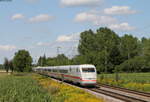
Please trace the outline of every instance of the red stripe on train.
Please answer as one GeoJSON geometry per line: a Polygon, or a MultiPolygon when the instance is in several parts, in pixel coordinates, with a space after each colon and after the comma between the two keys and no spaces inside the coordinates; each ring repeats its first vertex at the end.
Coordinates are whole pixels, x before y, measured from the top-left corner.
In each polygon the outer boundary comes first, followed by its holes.
{"type": "Polygon", "coordinates": [[[96,80],[80,80],[83,81],[91,81],[96,82],[96,80]]]}
{"type": "Polygon", "coordinates": [[[72,78],[76,79],[80,79],[80,81],[92,81],[96,82],[96,80],[85,80],[79,77],[75,76],[68,75],[55,73],[50,73],[52,74],[59,75],[63,75],[63,76],[72,78]]]}

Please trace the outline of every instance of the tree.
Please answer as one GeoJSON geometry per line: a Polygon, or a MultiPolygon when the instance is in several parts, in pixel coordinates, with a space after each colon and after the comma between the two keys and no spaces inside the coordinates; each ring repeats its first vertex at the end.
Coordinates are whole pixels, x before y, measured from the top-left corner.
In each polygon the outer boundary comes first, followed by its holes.
{"type": "Polygon", "coordinates": [[[12,73],[14,71],[13,60],[10,60],[9,63],[9,67],[12,73]]]}
{"type": "Polygon", "coordinates": [[[147,38],[144,39],[143,37],[142,42],[143,55],[149,57],[150,59],[150,39],[145,39],[147,38]]]}
{"type": "Polygon", "coordinates": [[[4,69],[4,68],[3,64],[0,64],[0,69],[4,69]]]}
{"type": "Polygon", "coordinates": [[[98,72],[104,72],[109,73],[121,71],[130,72],[143,72],[150,71],[150,61],[149,63],[150,57],[150,39],[144,38],[143,37],[140,41],[138,38],[131,35],[126,34],[122,37],[119,37],[115,32],[108,28],[102,28],[104,27],[97,29],[96,33],[91,30],[88,30],[81,33],[78,48],[79,55],[74,57],[72,61],[74,62],[72,63],[83,64],[87,63],[90,64],[94,64],[96,67],[98,72]]]}
{"type": "Polygon", "coordinates": [[[31,57],[29,52],[25,50],[20,50],[16,53],[15,54],[13,61],[13,64],[16,70],[20,72],[29,71],[33,70],[32,69],[31,67],[32,63],[32,57],[31,57]]]}
{"type": "Polygon", "coordinates": [[[40,56],[38,60],[38,61],[37,65],[40,66],[44,65],[42,63],[42,57],[40,56]]]}
{"type": "Polygon", "coordinates": [[[107,28],[99,28],[95,34],[92,30],[89,30],[81,33],[81,37],[78,48],[79,54],[80,56],[84,56],[86,63],[88,63],[96,65],[98,71],[112,72],[112,69],[113,71],[115,65],[119,65],[121,63],[120,58],[120,54],[119,47],[120,39],[118,35],[114,32],[111,30],[107,28]]]}
{"type": "Polygon", "coordinates": [[[38,60],[38,66],[46,66],[47,65],[47,61],[45,53],[44,56],[40,56],[38,60]]]}
{"type": "Polygon", "coordinates": [[[43,65],[44,66],[48,65],[47,64],[46,59],[46,57],[45,53],[42,59],[43,65]]]}
{"type": "Polygon", "coordinates": [[[95,39],[94,34],[92,30],[87,30],[89,31],[85,31],[80,34],[80,38],[81,38],[79,42],[78,50],[80,54],[81,55],[85,55],[89,53],[89,51],[96,49],[95,48],[93,45],[94,41],[94,37],[95,39]]]}
{"type": "Polygon", "coordinates": [[[149,72],[150,71],[150,67],[149,67],[145,57],[143,56],[137,56],[135,57],[125,61],[120,65],[118,66],[121,71],[126,72],[149,72]]]}
{"type": "Polygon", "coordinates": [[[46,61],[48,66],[52,66],[63,65],[67,65],[71,64],[71,61],[67,58],[69,57],[67,57],[63,54],[59,54],[58,56],[51,58],[49,56],[49,59],[48,57],[46,61]]]}
{"type": "Polygon", "coordinates": [[[9,60],[6,58],[5,57],[4,63],[4,67],[7,73],[8,73],[9,69],[9,60]]]}
{"type": "Polygon", "coordinates": [[[141,51],[140,46],[140,42],[137,38],[132,36],[133,35],[126,35],[128,34],[124,35],[121,39],[121,47],[120,45],[121,49],[121,54],[124,60],[127,60],[136,56],[138,56],[140,51],[141,51]]]}
{"type": "Polygon", "coordinates": [[[57,57],[57,61],[58,65],[68,65],[69,63],[69,61],[68,57],[67,57],[63,54],[59,54],[57,57]]]}

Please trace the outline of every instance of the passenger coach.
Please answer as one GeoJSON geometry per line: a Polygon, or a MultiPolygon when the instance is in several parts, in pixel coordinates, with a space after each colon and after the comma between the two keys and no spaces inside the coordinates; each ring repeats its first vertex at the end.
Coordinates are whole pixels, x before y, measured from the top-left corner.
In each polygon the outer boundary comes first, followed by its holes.
{"type": "Polygon", "coordinates": [[[33,71],[38,72],[38,73],[47,75],[51,77],[57,78],[65,81],[69,81],[74,83],[82,85],[82,86],[95,85],[97,80],[97,76],[96,69],[94,65],[84,64],[86,65],[76,65],[60,66],[53,66],[43,67],[39,67],[33,68],[33,71]]]}

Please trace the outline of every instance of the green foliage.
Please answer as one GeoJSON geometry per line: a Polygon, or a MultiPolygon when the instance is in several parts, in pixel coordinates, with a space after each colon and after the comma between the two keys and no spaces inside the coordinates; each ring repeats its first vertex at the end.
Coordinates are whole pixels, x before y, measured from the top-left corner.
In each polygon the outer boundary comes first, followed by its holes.
{"type": "Polygon", "coordinates": [[[37,82],[30,77],[32,76],[16,76],[10,75],[12,76],[6,76],[4,77],[0,76],[0,102],[51,102],[52,99],[50,95],[49,97],[49,93],[40,86],[39,86],[37,82]]]}
{"type": "Polygon", "coordinates": [[[28,71],[28,72],[32,70],[31,67],[32,62],[32,58],[29,53],[28,51],[24,50],[20,50],[16,53],[15,54],[13,61],[13,64],[15,68],[15,70],[16,70],[20,72],[28,71]]]}
{"type": "Polygon", "coordinates": [[[9,63],[9,67],[12,73],[14,70],[13,60],[10,60],[9,63]]]}
{"type": "Polygon", "coordinates": [[[2,68],[3,66],[7,73],[10,69],[13,73],[14,68],[12,60],[8,60],[6,57],[4,63],[2,66],[2,68]]]}
{"type": "Polygon", "coordinates": [[[142,54],[148,58],[150,61],[150,39],[145,39],[147,38],[143,39],[142,40],[142,45],[143,53],[142,54]]]}
{"type": "Polygon", "coordinates": [[[56,61],[58,65],[68,65],[69,64],[69,60],[64,54],[60,54],[56,57],[56,61]]]}
{"type": "Polygon", "coordinates": [[[115,71],[117,67],[118,72],[119,71],[132,72],[145,72],[150,71],[150,61],[149,63],[150,57],[150,39],[143,38],[141,41],[138,38],[131,35],[129,35],[125,34],[124,36],[120,37],[114,32],[111,30],[107,28],[99,28],[95,33],[91,30],[85,31],[81,33],[80,38],[79,46],[78,47],[79,55],[73,59],[73,63],[82,64],[84,63],[93,64],[96,66],[98,72],[100,73],[104,72],[107,73],[111,73],[115,71]]]}
{"type": "Polygon", "coordinates": [[[4,69],[4,68],[3,64],[0,64],[0,70],[3,69],[4,69]]]}
{"type": "Polygon", "coordinates": [[[121,71],[126,72],[149,72],[150,71],[150,67],[147,63],[147,61],[145,57],[141,56],[137,56],[133,58],[125,61],[125,62],[118,66],[119,67],[121,71]]]}
{"type": "Polygon", "coordinates": [[[57,56],[52,58],[50,57],[46,58],[45,54],[44,56],[39,58],[38,61],[37,65],[40,66],[54,66],[63,65],[67,65],[71,64],[71,60],[67,58],[64,54],[60,54],[57,56]]]}
{"type": "Polygon", "coordinates": [[[149,76],[150,78],[150,73],[118,73],[118,76],[117,77],[119,78],[117,82],[116,79],[116,74],[99,74],[98,77],[98,82],[100,83],[111,84],[109,85],[119,86],[135,90],[143,91],[148,92],[150,92],[150,80],[149,76]],[[102,77],[104,78],[101,78],[102,77]]]}
{"type": "Polygon", "coordinates": [[[126,35],[128,34],[124,35],[121,39],[121,47],[120,51],[121,49],[121,54],[124,58],[126,60],[132,58],[133,58],[133,57],[138,55],[138,52],[140,52],[139,49],[140,45],[139,47],[139,40],[135,37],[131,36],[133,35],[126,35]]]}
{"type": "Polygon", "coordinates": [[[9,70],[9,61],[6,57],[3,65],[4,65],[4,69],[6,70],[7,73],[9,70]]]}
{"type": "Polygon", "coordinates": [[[45,53],[43,57],[41,55],[40,58],[38,60],[38,66],[46,66],[47,65],[46,58],[45,53]]]}
{"type": "Polygon", "coordinates": [[[86,63],[90,63],[96,65],[97,69],[100,73],[102,71],[108,72],[112,72],[113,68],[114,70],[114,65],[116,65],[120,64],[120,60],[119,43],[120,39],[118,35],[114,32],[111,30],[107,28],[99,28],[96,33],[92,33],[94,32],[90,30],[81,33],[81,38],[80,43],[78,47],[78,48],[80,55],[80,56],[84,56],[86,63]]]}

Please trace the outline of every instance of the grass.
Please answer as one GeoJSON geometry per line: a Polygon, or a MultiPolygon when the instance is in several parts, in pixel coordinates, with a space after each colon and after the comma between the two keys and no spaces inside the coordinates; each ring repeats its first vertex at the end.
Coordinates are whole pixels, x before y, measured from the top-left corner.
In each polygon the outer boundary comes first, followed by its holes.
{"type": "Polygon", "coordinates": [[[101,100],[90,94],[82,90],[60,83],[54,81],[49,78],[42,76],[41,75],[24,73],[20,74],[20,73],[12,75],[9,75],[5,73],[0,73],[0,102],[103,102],[103,100],[101,100]]]}
{"type": "Polygon", "coordinates": [[[4,74],[0,74],[0,102],[51,102],[51,97],[45,89],[38,85],[37,81],[33,80],[31,76],[30,75],[28,76],[17,76],[4,74]]]}
{"type": "Polygon", "coordinates": [[[120,73],[118,78],[120,79],[118,81],[114,80],[116,79],[115,76],[117,75],[113,74],[102,74],[98,75],[98,81],[99,83],[103,83],[112,85],[119,86],[135,90],[139,91],[150,92],[150,73],[120,73]]]}

